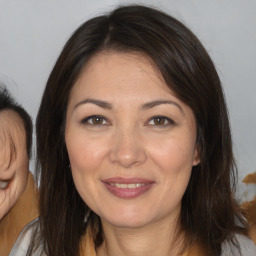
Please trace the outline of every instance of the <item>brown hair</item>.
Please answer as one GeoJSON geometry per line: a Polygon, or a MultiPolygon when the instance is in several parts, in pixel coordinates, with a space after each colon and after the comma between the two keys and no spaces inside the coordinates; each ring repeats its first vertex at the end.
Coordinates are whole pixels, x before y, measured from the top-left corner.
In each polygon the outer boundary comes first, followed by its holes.
{"type": "Polygon", "coordinates": [[[66,111],[70,92],[84,66],[97,53],[104,50],[110,50],[142,53],[150,58],[163,77],[166,83],[177,96],[193,110],[197,125],[197,143],[200,153],[201,162],[198,166],[193,167],[191,179],[182,200],[182,204],[180,220],[180,230],[185,233],[185,247],[197,243],[202,245],[209,255],[221,255],[221,244],[226,240],[234,243],[233,233],[246,233],[246,229],[238,225],[245,225],[238,205],[233,196],[236,171],[232,150],[232,146],[228,115],[220,81],[214,65],[206,51],[195,35],[181,23],[172,17],[160,11],[144,6],[132,5],[117,8],[108,15],[99,16],[86,22],[79,27],[67,42],[56,63],[49,77],[42,100],[36,123],[37,133],[38,172],[41,176],[40,197],[40,226],[46,252],[52,256],[60,256],[79,255],[79,242],[85,231],[84,218],[89,214],[89,219],[95,226],[94,235],[96,246],[102,242],[102,234],[99,219],[86,205],[79,196],[74,185],[69,167],[69,161],[64,139],[66,111]]]}

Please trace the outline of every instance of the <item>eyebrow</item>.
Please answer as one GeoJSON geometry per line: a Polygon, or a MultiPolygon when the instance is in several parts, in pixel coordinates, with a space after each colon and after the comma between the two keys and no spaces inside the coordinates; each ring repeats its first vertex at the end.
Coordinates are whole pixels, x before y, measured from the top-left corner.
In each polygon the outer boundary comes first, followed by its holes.
{"type": "Polygon", "coordinates": [[[75,110],[78,106],[88,103],[91,103],[96,105],[100,107],[106,109],[110,109],[108,110],[112,109],[112,104],[105,101],[104,101],[93,99],[88,98],[88,99],[83,100],[77,103],[74,107],[75,110]]]}
{"type": "Polygon", "coordinates": [[[144,110],[150,109],[155,107],[159,105],[166,104],[170,104],[176,106],[184,115],[184,111],[180,105],[174,101],[170,100],[155,100],[157,101],[153,101],[142,105],[141,109],[144,110]]]}
{"type": "MultiPolygon", "coordinates": [[[[179,104],[174,101],[170,100],[157,100],[150,102],[146,103],[141,106],[141,110],[147,110],[163,104],[168,104],[176,106],[184,115],[184,112],[182,108],[179,104]]],[[[110,110],[114,107],[113,106],[111,103],[104,101],[95,99],[87,98],[89,99],[85,99],[79,102],[74,106],[74,110],[81,105],[89,103],[94,104],[102,108],[110,110]]]]}

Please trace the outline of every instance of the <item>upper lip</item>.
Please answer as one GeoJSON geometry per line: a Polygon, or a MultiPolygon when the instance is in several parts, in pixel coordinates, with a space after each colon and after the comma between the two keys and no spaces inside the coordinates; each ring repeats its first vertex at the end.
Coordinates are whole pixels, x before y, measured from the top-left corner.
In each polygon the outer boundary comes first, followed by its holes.
{"type": "Polygon", "coordinates": [[[141,183],[145,183],[143,184],[150,183],[154,183],[154,181],[152,180],[150,180],[142,178],[137,177],[131,178],[115,177],[111,177],[113,178],[103,179],[102,182],[107,183],[115,183],[126,184],[141,183]]]}
{"type": "Polygon", "coordinates": [[[14,178],[15,174],[15,173],[11,175],[8,174],[8,176],[6,175],[5,177],[4,175],[0,176],[0,180],[3,181],[10,181],[14,178]]]}

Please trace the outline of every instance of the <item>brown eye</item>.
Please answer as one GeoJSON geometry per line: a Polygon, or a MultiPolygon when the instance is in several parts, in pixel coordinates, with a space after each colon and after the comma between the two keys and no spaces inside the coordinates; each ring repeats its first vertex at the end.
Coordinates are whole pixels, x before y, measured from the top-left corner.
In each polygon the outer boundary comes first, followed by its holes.
{"type": "Polygon", "coordinates": [[[173,120],[164,116],[156,116],[152,118],[151,118],[149,122],[148,121],[148,125],[153,126],[167,127],[171,125],[173,125],[176,123],[173,120]]]}
{"type": "Polygon", "coordinates": [[[98,125],[103,124],[104,120],[102,117],[93,117],[92,116],[91,121],[90,123],[96,125],[98,125]]]}
{"type": "Polygon", "coordinates": [[[166,119],[164,118],[154,118],[153,121],[154,119],[154,124],[157,125],[165,125],[166,119]]]}
{"type": "Polygon", "coordinates": [[[86,125],[93,125],[91,126],[96,125],[94,126],[100,125],[98,126],[103,125],[108,125],[109,123],[103,116],[99,116],[95,115],[96,116],[91,116],[87,117],[80,121],[81,124],[86,125]]]}

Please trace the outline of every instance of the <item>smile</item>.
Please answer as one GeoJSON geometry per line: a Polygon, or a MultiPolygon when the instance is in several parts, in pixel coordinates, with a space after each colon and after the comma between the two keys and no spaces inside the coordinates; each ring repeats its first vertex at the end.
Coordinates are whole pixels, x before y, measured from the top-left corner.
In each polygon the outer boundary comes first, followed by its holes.
{"type": "Polygon", "coordinates": [[[139,178],[126,178],[116,177],[114,178],[113,178],[102,180],[103,183],[108,192],[113,195],[119,198],[124,199],[133,199],[138,197],[145,193],[151,189],[155,182],[151,180],[147,180],[139,178]]]}
{"type": "Polygon", "coordinates": [[[133,189],[145,186],[148,184],[144,183],[133,183],[129,184],[115,183],[110,183],[111,186],[114,186],[118,188],[129,189],[133,189]]]}

